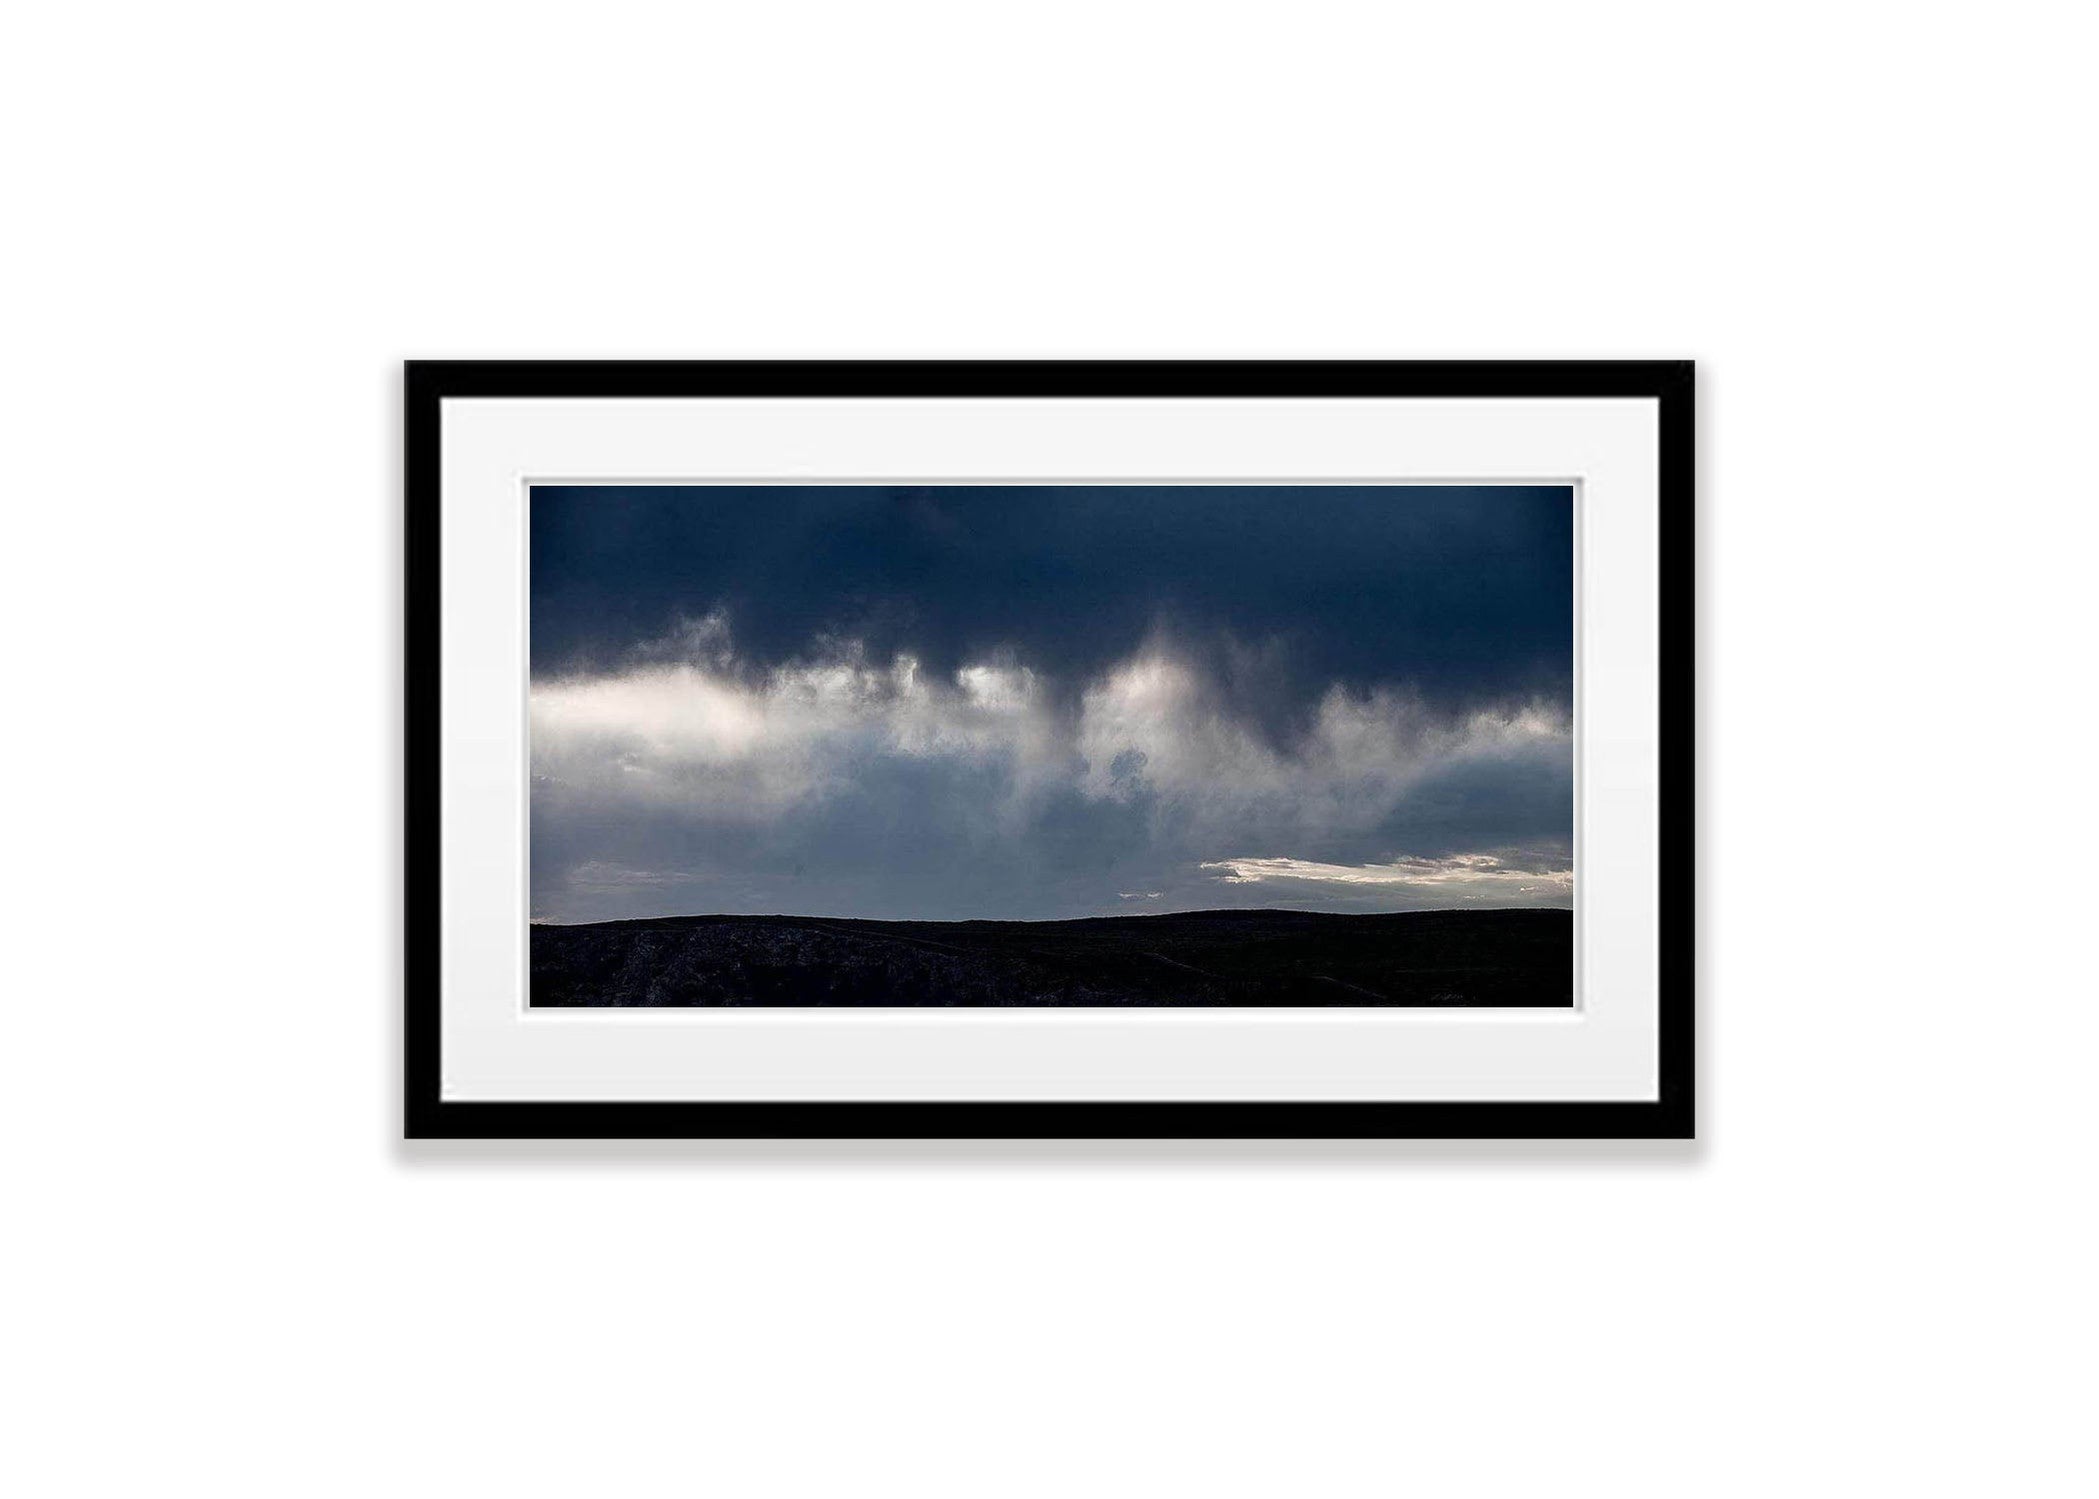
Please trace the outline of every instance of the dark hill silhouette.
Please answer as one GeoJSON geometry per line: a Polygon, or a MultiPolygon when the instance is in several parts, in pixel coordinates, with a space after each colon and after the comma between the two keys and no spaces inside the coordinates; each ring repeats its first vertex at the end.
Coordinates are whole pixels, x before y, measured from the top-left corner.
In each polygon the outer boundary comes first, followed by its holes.
{"type": "Polygon", "coordinates": [[[537,1006],[1566,1006],[1572,1003],[1572,916],[1567,910],[1444,910],[1364,915],[1255,910],[1052,921],[882,921],[788,916],[703,915],[531,928],[531,1002],[537,1006]]]}

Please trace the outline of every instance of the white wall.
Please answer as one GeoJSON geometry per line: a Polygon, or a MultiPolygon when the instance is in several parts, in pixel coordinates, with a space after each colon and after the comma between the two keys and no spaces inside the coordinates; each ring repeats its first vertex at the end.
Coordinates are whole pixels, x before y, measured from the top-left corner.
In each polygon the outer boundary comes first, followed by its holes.
{"type": "Polygon", "coordinates": [[[2090,36],[2059,6],[1301,5],[468,6],[425,3],[340,9],[214,4],[45,9],[10,20],[4,357],[7,926],[5,1404],[0,1473],[21,1494],[1665,1494],[2091,1492],[2091,975],[2093,352],[2090,36]],[[420,1149],[396,1145],[398,384],[404,355],[1691,355],[1702,361],[1704,1142],[1698,1147],[420,1149]]]}

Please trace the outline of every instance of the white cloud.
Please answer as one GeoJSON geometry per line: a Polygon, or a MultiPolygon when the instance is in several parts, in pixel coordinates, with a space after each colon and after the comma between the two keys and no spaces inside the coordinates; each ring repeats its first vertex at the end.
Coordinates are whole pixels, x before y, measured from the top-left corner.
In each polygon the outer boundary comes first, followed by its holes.
{"type": "Polygon", "coordinates": [[[1241,885],[1274,882],[1311,882],[1333,886],[1374,887],[1436,893],[1454,898],[1516,896],[1538,899],[1572,898],[1572,868],[1512,868],[1501,856],[1473,853],[1438,858],[1403,858],[1380,864],[1342,865],[1284,857],[1246,857],[1201,863],[1200,867],[1222,883],[1241,885]]]}
{"type": "Polygon", "coordinates": [[[1093,797],[1126,801],[1155,797],[1158,815],[1223,828],[1282,820],[1313,836],[1376,825],[1385,818],[1413,786],[1430,773],[1461,761],[1568,744],[1565,714],[1546,704],[1527,703],[1451,717],[1433,712],[1414,694],[1388,689],[1353,695],[1336,684],[1321,698],[1309,729],[1295,742],[1282,746],[1228,713],[1194,670],[1161,654],[1145,653],[1118,666],[1084,692],[1075,744],[1087,767],[1080,784],[1093,797]]]}
{"type": "Polygon", "coordinates": [[[851,767],[871,755],[999,761],[1026,773],[1057,758],[1039,679],[1024,668],[986,663],[965,668],[952,682],[930,681],[908,655],[874,668],[849,649],[821,662],[786,665],[752,679],[737,673],[734,661],[709,638],[711,660],[643,663],[623,672],[534,683],[530,699],[533,771],[541,779],[616,799],[680,803],[752,820],[772,815],[785,805],[849,787],[851,767]]]}
{"type": "Polygon", "coordinates": [[[689,870],[649,870],[632,868],[601,860],[589,860],[574,867],[567,875],[569,884],[575,888],[598,891],[675,886],[702,878],[689,870]]]}

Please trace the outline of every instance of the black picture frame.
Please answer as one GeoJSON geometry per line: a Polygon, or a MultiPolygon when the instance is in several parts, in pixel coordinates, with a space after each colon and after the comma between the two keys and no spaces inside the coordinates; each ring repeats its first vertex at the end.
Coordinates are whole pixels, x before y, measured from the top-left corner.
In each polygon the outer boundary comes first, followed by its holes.
{"type": "Polygon", "coordinates": [[[405,368],[405,904],[404,1061],[405,1135],[410,1138],[1173,1138],[1690,1138],[1694,1136],[1694,365],[1688,361],[942,361],[730,362],[410,361],[405,368]],[[1173,1101],[673,1102],[447,1101],[440,1096],[440,408],[445,399],[472,397],[621,398],[1651,398],[1659,402],[1660,747],[1658,1098],[1641,1102],[1173,1101]]]}

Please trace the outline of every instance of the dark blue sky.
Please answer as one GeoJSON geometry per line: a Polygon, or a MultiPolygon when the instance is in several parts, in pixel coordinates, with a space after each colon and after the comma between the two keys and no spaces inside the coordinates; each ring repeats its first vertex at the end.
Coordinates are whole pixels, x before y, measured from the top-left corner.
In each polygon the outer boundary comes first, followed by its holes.
{"type": "Polygon", "coordinates": [[[1056,916],[1245,904],[1391,909],[1420,904],[1561,903],[1571,829],[1572,495],[1565,487],[845,487],[535,488],[531,516],[535,915],[563,921],[677,910],[784,910],[888,916],[1056,916]]]}

